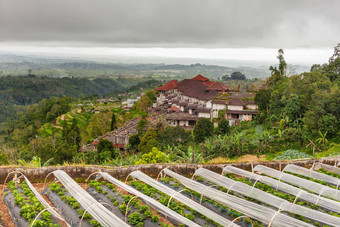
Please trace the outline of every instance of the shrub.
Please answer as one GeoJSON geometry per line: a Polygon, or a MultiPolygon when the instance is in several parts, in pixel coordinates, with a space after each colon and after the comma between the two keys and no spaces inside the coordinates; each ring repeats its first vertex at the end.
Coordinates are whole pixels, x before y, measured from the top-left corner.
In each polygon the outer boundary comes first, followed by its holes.
{"type": "Polygon", "coordinates": [[[205,118],[200,118],[197,123],[195,127],[193,133],[194,131],[194,137],[196,142],[203,142],[204,140],[205,139],[213,135],[214,128],[212,123],[209,119],[205,118]]]}
{"type": "Polygon", "coordinates": [[[305,158],[311,158],[311,156],[303,152],[299,152],[298,150],[293,150],[289,149],[287,150],[283,153],[275,158],[275,160],[291,160],[305,158]]]}
{"type": "Polygon", "coordinates": [[[140,143],[138,146],[138,150],[144,154],[147,153],[151,152],[153,147],[157,147],[157,143],[156,139],[157,135],[156,131],[152,128],[150,128],[146,134],[141,138],[140,143]]]}
{"type": "Polygon", "coordinates": [[[143,154],[141,159],[140,159],[135,163],[136,165],[141,164],[161,163],[166,163],[168,160],[168,156],[164,153],[160,151],[155,147],[153,147],[151,152],[146,154],[143,154]]]}

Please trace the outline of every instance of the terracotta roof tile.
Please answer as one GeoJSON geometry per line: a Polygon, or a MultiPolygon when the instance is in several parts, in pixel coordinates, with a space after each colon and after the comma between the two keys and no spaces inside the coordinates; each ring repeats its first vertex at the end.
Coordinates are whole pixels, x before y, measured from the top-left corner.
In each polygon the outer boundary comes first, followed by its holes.
{"type": "Polygon", "coordinates": [[[205,81],[209,81],[209,79],[199,74],[200,75],[198,75],[194,77],[190,79],[192,80],[205,81]]]}
{"type": "Polygon", "coordinates": [[[175,112],[180,111],[180,108],[176,107],[177,106],[173,106],[167,110],[169,111],[167,112],[175,112]]]}
{"type": "Polygon", "coordinates": [[[215,83],[207,88],[206,89],[206,90],[210,90],[223,91],[227,91],[228,89],[229,88],[222,83],[220,82],[215,82],[215,83]]]}
{"type": "Polygon", "coordinates": [[[208,86],[211,86],[215,84],[217,82],[211,81],[206,81],[202,82],[202,83],[208,86]]]}
{"type": "Polygon", "coordinates": [[[212,99],[212,98],[216,96],[217,92],[215,91],[213,91],[207,92],[206,89],[208,86],[204,84],[197,80],[193,80],[185,79],[178,84],[175,89],[178,89],[184,95],[190,97],[196,98],[198,99],[207,101],[212,99]]]}
{"type": "Polygon", "coordinates": [[[162,91],[168,91],[174,89],[179,82],[176,80],[172,80],[162,86],[156,88],[153,90],[162,91]]]}

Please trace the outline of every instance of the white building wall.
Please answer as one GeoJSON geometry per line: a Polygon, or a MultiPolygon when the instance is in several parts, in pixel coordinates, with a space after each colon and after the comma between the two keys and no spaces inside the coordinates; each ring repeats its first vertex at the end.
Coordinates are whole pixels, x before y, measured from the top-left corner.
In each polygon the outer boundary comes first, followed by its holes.
{"type": "Polygon", "coordinates": [[[246,109],[255,110],[259,109],[258,108],[258,106],[254,104],[248,104],[247,106],[246,104],[246,109]]]}
{"type": "Polygon", "coordinates": [[[217,111],[220,110],[226,110],[227,108],[228,107],[224,104],[213,104],[212,109],[217,110],[217,111]]]}
{"type": "Polygon", "coordinates": [[[213,102],[210,101],[206,102],[206,108],[207,108],[211,109],[212,107],[212,103],[213,102]]]}
{"type": "Polygon", "coordinates": [[[211,117],[210,113],[203,113],[199,112],[198,115],[199,118],[209,118],[210,120],[210,115],[211,117]]]}
{"type": "Polygon", "coordinates": [[[242,106],[240,106],[228,105],[228,109],[231,110],[243,110],[244,107],[242,106]]]}

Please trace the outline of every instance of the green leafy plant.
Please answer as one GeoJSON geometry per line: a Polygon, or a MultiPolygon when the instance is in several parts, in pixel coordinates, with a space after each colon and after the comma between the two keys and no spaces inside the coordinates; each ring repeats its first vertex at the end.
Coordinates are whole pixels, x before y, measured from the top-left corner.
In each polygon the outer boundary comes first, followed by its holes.
{"type": "Polygon", "coordinates": [[[275,158],[275,160],[291,160],[305,158],[311,158],[311,156],[303,152],[299,152],[298,150],[289,150],[291,149],[287,150],[283,153],[275,158]]]}
{"type": "Polygon", "coordinates": [[[128,216],[128,222],[133,225],[137,225],[138,223],[143,222],[144,216],[141,214],[137,212],[134,212],[128,216]]]}

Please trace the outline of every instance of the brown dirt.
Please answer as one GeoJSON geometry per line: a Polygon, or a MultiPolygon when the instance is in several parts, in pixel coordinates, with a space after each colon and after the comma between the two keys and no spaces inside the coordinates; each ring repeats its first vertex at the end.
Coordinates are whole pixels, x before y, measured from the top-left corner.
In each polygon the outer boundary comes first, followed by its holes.
{"type": "Polygon", "coordinates": [[[5,203],[3,201],[3,196],[1,196],[0,203],[0,213],[1,219],[4,225],[4,227],[15,227],[15,226],[12,220],[7,207],[5,203]]]}

